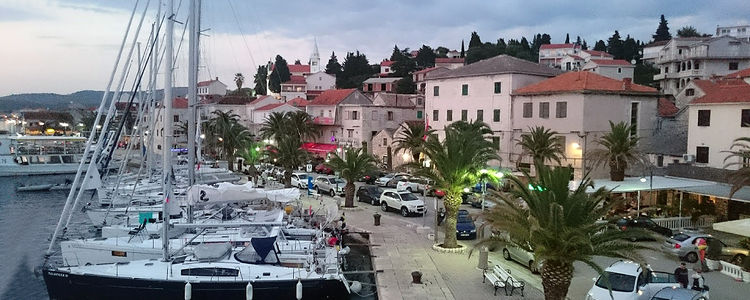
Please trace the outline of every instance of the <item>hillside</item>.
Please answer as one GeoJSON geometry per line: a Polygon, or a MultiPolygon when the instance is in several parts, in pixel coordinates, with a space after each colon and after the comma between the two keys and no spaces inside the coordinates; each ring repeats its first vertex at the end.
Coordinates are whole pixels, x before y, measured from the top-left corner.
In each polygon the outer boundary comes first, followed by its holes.
{"type": "MultiPolygon", "coordinates": [[[[66,110],[70,108],[85,108],[98,106],[103,96],[103,91],[84,90],[65,95],[50,93],[34,93],[16,94],[0,97],[0,112],[10,112],[22,109],[34,109],[39,108],[53,110],[66,110]]],[[[177,87],[175,90],[175,96],[185,96],[187,92],[187,87],[177,87]]],[[[163,94],[160,89],[157,93],[157,98],[161,99],[163,94]]]]}

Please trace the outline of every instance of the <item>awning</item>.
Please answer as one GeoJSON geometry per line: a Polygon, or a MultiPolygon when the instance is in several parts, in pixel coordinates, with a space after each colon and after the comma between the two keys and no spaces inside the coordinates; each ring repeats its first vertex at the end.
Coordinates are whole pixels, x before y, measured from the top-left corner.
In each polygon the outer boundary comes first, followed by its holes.
{"type": "Polygon", "coordinates": [[[713,229],[719,231],[730,233],[742,236],[750,237],[750,219],[742,219],[738,220],[730,221],[715,223],[713,225],[713,229]]]}
{"type": "MultiPolygon", "coordinates": [[[[602,187],[608,190],[612,190],[612,193],[619,193],[656,190],[679,190],[680,188],[706,186],[717,184],[715,182],[667,176],[653,176],[653,182],[650,182],[652,176],[646,176],[644,181],[641,181],[641,177],[627,177],[622,181],[613,181],[606,179],[593,179],[594,188],[589,188],[588,191],[591,192],[602,187]]],[[[579,182],[573,182],[571,185],[571,189],[577,188],[579,182]]]]}
{"type": "MultiPolygon", "coordinates": [[[[679,188],[677,190],[685,192],[697,194],[706,196],[710,196],[729,199],[729,194],[731,189],[731,185],[719,183],[715,183],[711,185],[679,188]]],[[[743,187],[734,194],[730,200],[750,203],[750,187],[743,187]]]]}
{"type": "Polygon", "coordinates": [[[324,155],[328,153],[336,150],[337,146],[337,145],[333,144],[315,143],[303,143],[301,147],[303,149],[309,152],[324,155]]]}

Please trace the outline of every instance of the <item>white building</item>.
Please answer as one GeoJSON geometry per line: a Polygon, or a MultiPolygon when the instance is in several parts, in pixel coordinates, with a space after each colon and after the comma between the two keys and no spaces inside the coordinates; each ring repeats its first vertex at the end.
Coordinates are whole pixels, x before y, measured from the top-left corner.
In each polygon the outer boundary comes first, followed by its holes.
{"type": "Polygon", "coordinates": [[[215,78],[217,79],[211,80],[198,82],[197,86],[198,88],[197,94],[199,98],[203,98],[209,95],[216,95],[223,96],[227,94],[227,85],[219,81],[218,77],[215,78]]]}
{"type": "Polygon", "coordinates": [[[436,58],[435,61],[435,67],[439,67],[437,68],[443,67],[449,69],[455,69],[461,67],[465,64],[465,59],[463,58],[457,57],[459,58],[436,58]]]}
{"type": "Polygon", "coordinates": [[[328,90],[335,89],[336,85],[336,77],[330,74],[321,71],[306,75],[306,99],[311,100],[322,93],[323,91],[328,90]]]}
{"type": "Polygon", "coordinates": [[[585,71],[590,71],[597,74],[618,80],[622,80],[625,78],[633,78],[635,66],[629,62],[621,59],[590,59],[581,69],[585,71]]]}
{"type": "Polygon", "coordinates": [[[560,67],[560,64],[563,57],[570,54],[574,55],[578,55],[582,50],[580,45],[574,44],[545,44],[540,46],[539,52],[539,56],[538,60],[539,64],[545,65],[551,67],[560,67]]]}
{"type": "Polygon", "coordinates": [[[593,50],[583,50],[576,54],[568,54],[563,57],[560,61],[560,69],[568,71],[580,71],[584,65],[592,60],[612,60],[615,58],[610,54],[605,52],[593,50]]]}
{"type": "Polygon", "coordinates": [[[281,84],[281,96],[283,101],[292,99],[300,97],[303,98],[307,98],[307,81],[305,76],[296,75],[292,75],[289,80],[281,84]]]}
{"type": "Polygon", "coordinates": [[[393,63],[394,62],[386,59],[384,59],[380,64],[380,76],[387,76],[395,72],[391,67],[393,63]]]}
{"type": "Polygon", "coordinates": [[[310,141],[316,143],[332,145],[337,145],[342,137],[345,135],[342,123],[344,119],[343,112],[341,108],[341,104],[372,104],[371,100],[361,92],[355,89],[339,89],[335,90],[329,90],[325,91],[307,104],[306,109],[307,113],[313,118],[313,122],[321,127],[321,136],[315,141],[310,141]]]}
{"type": "Polygon", "coordinates": [[[716,32],[715,36],[719,37],[720,36],[730,36],[746,40],[746,41],[750,41],[750,25],[741,25],[739,26],[717,26],[716,32]]]}
{"type": "Polygon", "coordinates": [[[367,142],[368,152],[372,150],[372,145],[370,142],[377,133],[383,129],[396,129],[399,125],[405,121],[415,121],[424,122],[424,104],[422,95],[396,94],[389,94],[381,93],[376,95],[372,102],[364,104],[358,103],[349,104],[345,103],[340,104],[340,110],[343,114],[343,119],[341,122],[342,134],[338,141],[344,145],[357,147],[364,146],[363,142],[367,142]]]}
{"type": "Polygon", "coordinates": [[[645,63],[651,65],[655,64],[657,59],[659,58],[659,53],[670,40],[665,40],[663,41],[659,41],[650,43],[643,46],[641,60],[645,63]]]}

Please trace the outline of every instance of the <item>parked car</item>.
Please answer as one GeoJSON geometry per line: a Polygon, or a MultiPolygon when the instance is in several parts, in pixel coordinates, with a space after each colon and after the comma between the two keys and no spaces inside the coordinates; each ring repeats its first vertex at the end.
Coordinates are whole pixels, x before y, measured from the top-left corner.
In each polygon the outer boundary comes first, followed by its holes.
{"type": "Polygon", "coordinates": [[[412,192],[416,192],[421,193],[425,191],[432,184],[432,180],[427,179],[419,177],[411,177],[407,179],[397,182],[396,189],[400,191],[405,190],[412,192]]]}
{"type": "MultiPolygon", "coordinates": [[[[540,268],[538,262],[536,261],[534,253],[526,250],[522,248],[515,243],[509,241],[504,247],[502,252],[505,260],[512,260],[517,262],[529,268],[532,273],[538,273],[540,268]]],[[[531,249],[531,246],[527,243],[527,248],[531,249]]]]}
{"type": "Polygon", "coordinates": [[[344,186],[346,185],[346,181],[340,178],[333,176],[320,176],[315,179],[314,183],[314,187],[319,193],[323,192],[327,193],[332,196],[339,195],[344,195],[344,186]]]}
{"type": "MultiPolygon", "coordinates": [[[[619,229],[624,231],[630,228],[640,228],[658,233],[665,237],[669,237],[673,234],[671,229],[661,226],[657,224],[652,220],[650,218],[641,216],[636,218],[626,217],[617,220],[616,224],[619,229]]],[[[652,239],[651,237],[645,236],[641,238],[631,237],[631,241],[635,242],[635,241],[643,239],[652,239]]]]}
{"type": "MultiPolygon", "coordinates": [[[[709,234],[689,232],[681,232],[669,238],[664,242],[662,246],[665,251],[674,255],[678,256],[681,260],[685,260],[689,262],[694,263],[698,261],[698,249],[696,243],[698,238],[704,238],[708,245],[712,244],[714,239],[718,239],[709,234]]],[[[724,258],[729,259],[733,264],[742,265],[742,262],[750,256],[750,250],[728,246],[719,240],[722,245],[721,256],[724,258]]]]}
{"type": "Polygon", "coordinates": [[[410,177],[410,175],[406,174],[397,174],[386,183],[386,187],[391,188],[396,188],[399,182],[408,180],[410,177]]]}
{"type": "Polygon", "coordinates": [[[291,174],[291,185],[295,187],[297,187],[301,189],[306,189],[307,187],[308,177],[309,175],[307,173],[295,172],[291,174]]]}
{"type": "Polygon", "coordinates": [[[380,205],[380,197],[383,192],[383,189],[377,186],[360,186],[356,193],[357,198],[359,202],[365,202],[369,203],[373,205],[380,205]]]}
{"type": "Polygon", "coordinates": [[[391,179],[398,175],[409,175],[405,173],[389,173],[387,174],[386,174],[376,180],[375,183],[376,184],[380,186],[386,186],[391,179]]]}
{"type": "Polygon", "coordinates": [[[323,163],[319,163],[314,169],[314,170],[316,173],[320,173],[330,175],[334,174],[334,171],[328,166],[323,163]]]}
{"type": "Polygon", "coordinates": [[[476,239],[477,235],[477,229],[474,221],[466,210],[459,210],[457,217],[456,231],[456,235],[457,239],[476,239]]]}
{"type": "Polygon", "coordinates": [[[658,291],[650,300],[708,300],[708,298],[704,297],[702,292],[690,289],[679,287],[680,288],[665,287],[658,291]]]}
{"type": "Polygon", "coordinates": [[[394,189],[385,189],[380,197],[380,201],[381,209],[385,212],[391,209],[399,210],[404,217],[414,214],[421,215],[425,212],[424,202],[413,194],[407,191],[398,191],[394,189]]]}
{"type": "Polygon", "coordinates": [[[596,279],[595,283],[587,293],[586,300],[647,300],[665,287],[676,288],[680,285],[675,278],[674,274],[666,272],[657,272],[650,269],[644,269],[637,263],[630,261],[618,261],[604,270],[611,286],[612,297],[610,297],[610,292],[604,277],[600,276],[596,279]]]}
{"type": "Polygon", "coordinates": [[[427,196],[435,197],[441,199],[445,196],[445,192],[439,189],[433,188],[435,187],[431,187],[428,189],[427,196]]]}
{"type": "Polygon", "coordinates": [[[387,174],[381,171],[372,171],[362,177],[359,181],[364,182],[368,184],[375,184],[375,181],[379,178],[387,174]]]}

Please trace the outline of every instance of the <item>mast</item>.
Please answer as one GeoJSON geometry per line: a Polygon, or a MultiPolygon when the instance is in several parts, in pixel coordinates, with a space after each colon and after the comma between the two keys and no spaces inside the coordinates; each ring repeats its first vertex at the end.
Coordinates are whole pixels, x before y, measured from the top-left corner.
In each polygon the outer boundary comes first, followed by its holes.
{"type": "Polygon", "coordinates": [[[144,141],[143,145],[147,145],[147,151],[143,152],[146,156],[148,172],[148,181],[151,182],[153,173],[155,168],[155,156],[156,152],[153,147],[154,139],[153,137],[156,135],[156,127],[155,97],[158,67],[161,57],[158,45],[159,37],[158,33],[161,26],[161,15],[162,1],[158,1],[156,20],[153,27],[154,36],[153,37],[153,52],[156,54],[152,56],[149,73],[150,77],[149,85],[148,118],[149,123],[148,126],[149,133],[146,141],[144,141]]]}
{"type": "Polygon", "coordinates": [[[163,231],[161,237],[163,249],[163,261],[169,261],[169,240],[168,236],[169,224],[169,203],[171,195],[171,155],[173,128],[172,111],[173,92],[172,87],[173,53],[173,30],[174,24],[172,18],[174,17],[173,8],[173,4],[174,0],[167,0],[167,8],[165,14],[168,16],[166,22],[165,55],[164,95],[163,99],[164,111],[162,118],[163,122],[164,134],[163,133],[164,142],[162,147],[163,153],[162,161],[163,193],[165,200],[162,206],[163,231]]]}
{"type": "MultiPolygon", "coordinates": [[[[189,44],[188,85],[188,132],[187,136],[188,160],[188,183],[191,187],[195,182],[196,154],[196,116],[197,94],[198,51],[199,43],[199,19],[200,1],[192,0],[190,2],[189,38],[190,44],[189,44]]],[[[193,222],[192,210],[189,206],[187,215],[188,223],[193,222]]]]}

